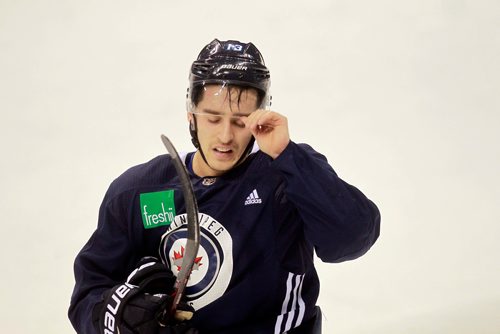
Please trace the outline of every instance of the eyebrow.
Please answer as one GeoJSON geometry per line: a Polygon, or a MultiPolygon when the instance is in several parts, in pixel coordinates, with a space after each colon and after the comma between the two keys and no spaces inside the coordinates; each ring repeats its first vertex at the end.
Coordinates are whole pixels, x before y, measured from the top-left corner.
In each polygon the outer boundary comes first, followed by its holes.
{"type": "MultiPolygon", "coordinates": [[[[203,112],[208,113],[214,115],[224,115],[226,114],[222,112],[209,109],[202,109],[203,112]]],[[[250,115],[250,113],[246,113],[236,112],[235,113],[231,113],[231,117],[239,117],[243,116],[246,117],[250,115]]]]}

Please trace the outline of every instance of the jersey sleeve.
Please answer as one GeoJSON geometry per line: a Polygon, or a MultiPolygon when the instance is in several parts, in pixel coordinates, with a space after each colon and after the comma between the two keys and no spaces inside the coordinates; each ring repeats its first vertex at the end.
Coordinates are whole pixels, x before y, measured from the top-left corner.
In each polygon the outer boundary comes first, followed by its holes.
{"type": "Polygon", "coordinates": [[[111,288],[125,279],[137,261],[131,248],[130,234],[127,227],[127,221],[125,211],[112,197],[112,191],[108,190],[99,211],[99,218],[97,228],[89,240],[76,257],[74,265],[75,284],[68,313],[71,322],[78,333],[87,334],[96,333],[92,321],[92,314],[94,306],[101,301],[103,292],[111,288]]]}
{"type": "Polygon", "coordinates": [[[314,247],[317,255],[323,262],[340,262],[357,258],[369,250],[379,236],[380,226],[380,214],[376,205],[354,186],[350,185],[339,178],[324,156],[315,151],[309,145],[290,142],[284,151],[271,164],[283,175],[285,182],[284,194],[296,209],[304,223],[304,233],[306,238],[314,247]]]}

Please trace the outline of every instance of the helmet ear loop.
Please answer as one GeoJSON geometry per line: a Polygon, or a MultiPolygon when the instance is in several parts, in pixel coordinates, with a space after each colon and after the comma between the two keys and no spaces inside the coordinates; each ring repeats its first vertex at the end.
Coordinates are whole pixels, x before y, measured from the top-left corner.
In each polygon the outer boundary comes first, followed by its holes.
{"type": "Polygon", "coordinates": [[[197,124],[195,115],[193,114],[194,104],[191,100],[191,94],[189,86],[187,89],[186,96],[186,109],[188,113],[191,113],[192,117],[193,118],[189,120],[189,130],[191,137],[192,144],[194,145],[196,149],[200,149],[200,146],[197,134],[197,124]]]}
{"type": "Polygon", "coordinates": [[[197,134],[197,124],[196,119],[194,114],[192,114],[192,118],[189,122],[189,131],[191,135],[191,140],[196,149],[200,149],[200,146],[197,134]]]}
{"type": "Polygon", "coordinates": [[[193,119],[191,120],[190,121],[189,129],[191,136],[191,140],[196,149],[199,151],[202,158],[209,167],[210,165],[207,160],[201,147],[197,134],[197,122],[196,117],[193,113],[192,115],[193,119]]]}
{"type": "Polygon", "coordinates": [[[249,156],[252,151],[255,142],[255,138],[256,137],[252,136],[243,153],[235,164],[234,166],[236,167],[237,166],[244,162],[248,156],[249,156]]]}
{"type": "Polygon", "coordinates": [[[197,121],[196,117],[193,112],[194,107],[194,103],[191,99],[191,92],[189,87],[187,88],[186,99],[186,106],[187,112],[192,114],[192,118],[189,122],[189,130],[191,137],[191,142],[200,153],[202,158],[205,162],[208,166],[209,164],[205,156],[200,144],[197,133],[197,121]]]}

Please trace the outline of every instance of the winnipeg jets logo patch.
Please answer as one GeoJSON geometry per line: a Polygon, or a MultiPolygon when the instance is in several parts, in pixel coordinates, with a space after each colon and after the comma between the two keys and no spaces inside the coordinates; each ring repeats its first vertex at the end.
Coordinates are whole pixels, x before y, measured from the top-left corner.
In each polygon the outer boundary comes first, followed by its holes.
{"type": "Polygon", "coordinates": [[[262,203],[262,199],[259,196],[255,188],[247,197],[245,201],[244,205],[261,204],[262,203]]]}
{"type": "MultiPolygon", "coordinates": [[[[200,226],[200,243],[198,252],[188,281],[186,286],[185,295],[187,302],[197,310],[209,304],[223,295],[227,288],[231,279],[233,267],[232,250],[232,237],[223,225],[207,214],[200,212],[198,217],[200,226]]],[[[171,270],[176,277],[182,267],[182,261],[184,256],[187,239],[187,216],[185,213],[176,216],[161,239],[159,252],[162,260],[171,270]]]]}

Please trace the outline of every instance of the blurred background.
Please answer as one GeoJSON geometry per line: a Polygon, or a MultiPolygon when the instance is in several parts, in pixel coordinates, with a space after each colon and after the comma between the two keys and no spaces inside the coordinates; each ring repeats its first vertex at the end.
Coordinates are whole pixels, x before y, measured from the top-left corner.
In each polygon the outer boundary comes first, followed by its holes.
{"type": "Polygon", "coordinates": [[[370,252],[358,260],[334,265],[317,262],[322,283],[319,303],[324,311],[324,333],[352,334],[357,333],[500,333],[500,204],[500,78],[500,2],[491,0],[385,0],[251,1],[110,1],[0,0],[0,147],[1,151],[0,204],[2,231],[0,239],[2,269],[0,327],[3,333],[74,333],[66,315],[74,282],[72,269],[73,259],[95,229],[98,208],[109,183],[126,169],[166,152],[158,136],[167,134],[181,152],[191,150],[185,111],[185,95],[189,66],[203,46],[214,38],[252,41],[261,50],[272,75],[273,109],[288,116],[292,140],[308,143],[326,156],[341,178],[357,186],[379,206],[382,214],[381,236],[370,252]]]}

